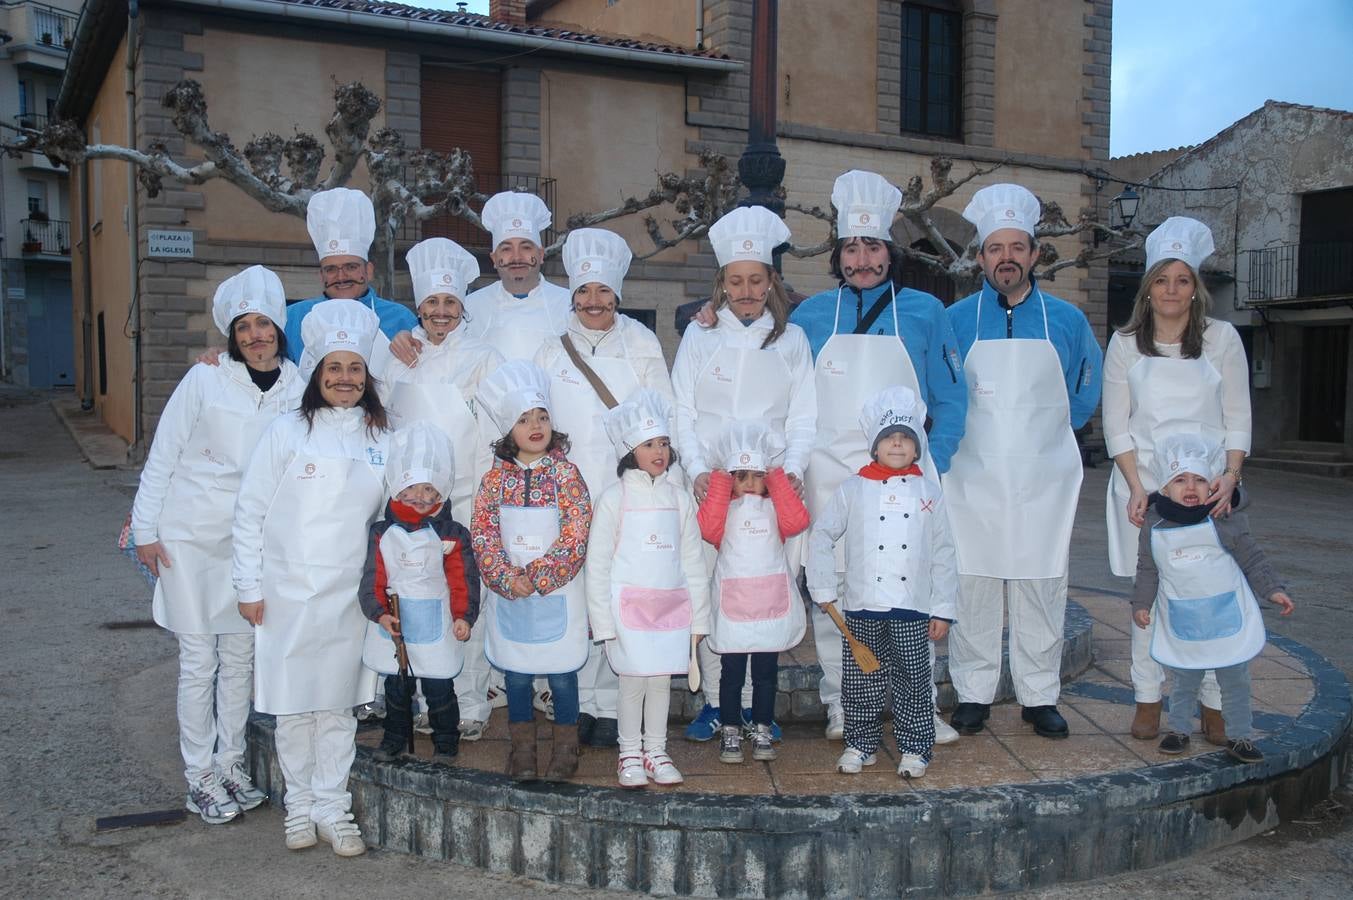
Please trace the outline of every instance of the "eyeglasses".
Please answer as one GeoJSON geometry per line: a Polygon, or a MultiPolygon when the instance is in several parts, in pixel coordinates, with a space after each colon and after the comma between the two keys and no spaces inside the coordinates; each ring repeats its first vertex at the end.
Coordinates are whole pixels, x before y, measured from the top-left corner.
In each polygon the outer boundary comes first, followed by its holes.
{"type": "Polygon", "coordinates": [[[321,274],[327,278],[331,278],[340,274],[351,276],[359,274],[365,269],[366,262],[348,262],[340,265],[334,264],[325,265],[321,266],[321,274]]]}

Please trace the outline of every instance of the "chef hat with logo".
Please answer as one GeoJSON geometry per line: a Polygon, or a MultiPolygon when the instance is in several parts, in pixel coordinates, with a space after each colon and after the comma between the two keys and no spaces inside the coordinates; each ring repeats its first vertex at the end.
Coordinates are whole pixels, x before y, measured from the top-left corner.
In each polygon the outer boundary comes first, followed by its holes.
{"type": "Polygon", "coordinates": [[[363,303],[346,299],[331,299],[319,302],[307,312],[301,323],[301,334],[304,347],[300,362],[301,375],[307,380],[326,355],[337,351],[348,351],[357,353],[369,367],[379,323],[378,315],[363,303]]]}
{"type": "Polygon", "coordinates": [[[1158,262],[1169,259],[1177,259],[1187,263],[1197,274],[1202,263],[1215,249],[1212,233],[1208,226],[1194,218],[1174,216],[1168,218],[1152,231],[1145,241],[1146,267],[1148,271],[1158,262]]]}
{"type": "Polygon", "coordinates": [[[769,429],[764,423],[751,421],[728,421],[707,449],[707,455],[716,466],[730,472],[743,470],[765,472],[774,467],[785,452],[786,446],[784,439],[780,434],[769,429]]]}
{"type": "Polygon", "coordinates": [[[371,200],[362,191],[346,188],[336,188],[312,194],[307,206],[307,228],[321,262],[331,256],[354,256],[366,261],[375,233],[375,216],[371,200]]]}
{"type": "Polygon", "coordinates": [[[444,499],[449,496],[455,476],[454,452],[451,440],[439,427],[430,421],[419,420],[401,427],[391,436],[384,471],[386,485],[390,496],[394,497],[411,485],[429,483],[444,499]]]}
{"type": "Polygon", "coordinates": [[[977,228],[979,246],[984,245],[990,234],[1001,229],[1014,228],[1033,236],[1041,214],[1041,206],[1036,196],[1026,188],[1015,184],[1004,183],[988,186],[977,191],[963,212],[963,217],[977,228]]]}
{"type": "Polygon", "coordinates": [[[483,227],[491,233],[492,247],[496,249],[503,241],[513,238],[527,239],[537,246],[542,246],[541,235],[551,224],[552,218],[548,208],[538,196],[523,192],[508,191],[495,194],[486,201],[480,216],[483,227]]]}
{"type": "Polygon", "coordinates": [[[611,289],[618,297],[622,296],[623,281],[630,265],[633,255],[625,240],[617,234],[606,230],[593,228],[582,228],[570,232],[566,237],[562,252],[563,265],[568,275],[570,294],[589,283],[599,283],[611,289]]]}
{"type": "Polygon", "coordinates": [[[1167,435],[1158,442],[1154,453],[1154,463],[1159,483],[1163,486],[1182,473],[1191,472],[1209,481],[1220,475],[1224,467],[1224,453],[1219,443],[1192,432],[1180,432],[1167,435]]]}
{"type": "Polygon", "coordinates": [[[860,170],[851,170],[838,177],[834,184],[831,201],[836,211],[838,238],[870,238],[892,242],[891,226],[902,201],[902,192],[879,174],[860,170]]]}
{"type": "Polygon", "coordinates": [[[523,413],[536,408],[550,409],[548,379],[544,371],[534,364],[525,360],[509,360],[501,365],[479,384],[478,395],[481,407],[486,410],[501,433],[507,435],[523,413]]]}
{"type": "Polygon", "coordinates": [[[909,386],[895,385],[882,390],[869,399],[861,410],[860,419],[861,427],[867,438],[872,457],[879,442],[892,434],[902,432],[916,444],[918,458],[926,452],[926,441],[924,425],[927,412],[925,404],[909,386]]]}
{"type": "Polygon", "coordinates": [[[239,316],[249,313],[257,313],[266,316],[281,330],[286,324],[286,297],[281,281],[275,273],[259,264],[247,268],[221,282],[214,294],[212,308],[214,322],[223,335],[229,336],[231,324],[239,316]]]}
{"type": "Polygon", "coordinates": [[[617,458],[622,458],[640,445],[656,437],[671,436],[672,408],[670,401],[664,396],[650,389],[640,389],[614,408],[603,413],[603,423],[608,436],[615,447],[617,458]]]}
{"type": "Polygon", "coordinates": [[[432,237],[413,245],[406,255],[406,262],[409,268],[413,285],[415,307],[434,294],[449,294],[463,301],[466,295],[468,285],[480,275],[479,264],[473,255],[454,241],[441,237],[432,237]]]}
{"type": "Polygon", "coordinates": [[[708,236],[716,256],[720,269],[739,260],[752,260],[771,265],[773,261],[773,249],[790,239],[790,231],[782,219],[769,209],[758,206],[737,208],[724,215],[709,228],[708,236]]]}

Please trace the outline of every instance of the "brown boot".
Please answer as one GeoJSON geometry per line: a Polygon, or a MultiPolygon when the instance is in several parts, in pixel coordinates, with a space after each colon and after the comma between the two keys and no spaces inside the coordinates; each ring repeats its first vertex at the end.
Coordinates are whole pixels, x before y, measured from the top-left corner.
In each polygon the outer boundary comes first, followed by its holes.
{"type": "Polygon", "coordinates": [[[1201,710],[1202,728],[1205,740],[1210,744],[1223,747],[1227,745],[1224,720],[1221,711],[1202,705],[1201,710]]]}
{"type": "Polygon", "coordinates": [[[1130,733],[1133,738],[1140,740],[1151,740],[1157,737],[1160,731],[1160,721],[1162,706],[1162,700],[1151,703],[1137,702],[1130,729],[1130,733]]]}
{"type": "Polygon", "coordinates": [[[553,750],[548,768],[543,777],[547,781],[555,782],[568,780],[577,772],[579,752],[577,725],[562,725],[555,723],[553,727],[553,750]]]}
{"type": "Polygon", "coordinates": [[[537,754],[535,721],[529,722],[509,722],[510,750],[505,773],[514,780],[523,781],[537,779],[537,754]]]}

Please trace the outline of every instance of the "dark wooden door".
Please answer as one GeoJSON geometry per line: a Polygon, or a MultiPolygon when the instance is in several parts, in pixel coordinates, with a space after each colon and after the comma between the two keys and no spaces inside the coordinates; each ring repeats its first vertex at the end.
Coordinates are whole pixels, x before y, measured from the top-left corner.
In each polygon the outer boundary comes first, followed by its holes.
{"type": "MultiPolygon", "coordinates": [[[[498,70],[476,70],[426,64],[421,68],[421,135],[423,148],[445,153],[457,148],[471,154],[478,192],[490,194],[500,191],[502,126],[501,121],[502,78],[498,70]]],[[[442,216],[423,221],[422,237],[447,237],[469,248],[487,249],[490,235],[459,218],[442,216]]],[[[472,204],[477,212],[480,205],[472,204]]]]}
{"type": "Polygon", "coordinates": [[[1345,434],[1345,417],[1348,370],[1349,325],[1303,327],[1299,432],[1299,440],[1343,443],[1345,434]]]}

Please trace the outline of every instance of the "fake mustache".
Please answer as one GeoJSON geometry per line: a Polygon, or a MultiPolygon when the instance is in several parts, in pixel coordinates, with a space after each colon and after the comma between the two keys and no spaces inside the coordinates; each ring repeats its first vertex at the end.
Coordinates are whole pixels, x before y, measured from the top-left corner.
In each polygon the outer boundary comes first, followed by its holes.
{"type": "Polygon", "coordinates": [[[882,277],[886,270],[887,266],[883,264],[875,266],[865,266],[855,267],[847,266],[843,267],[843,271],[847,278],[851,278],[859,274],[869,274],[878,277],[882,277]]]}

